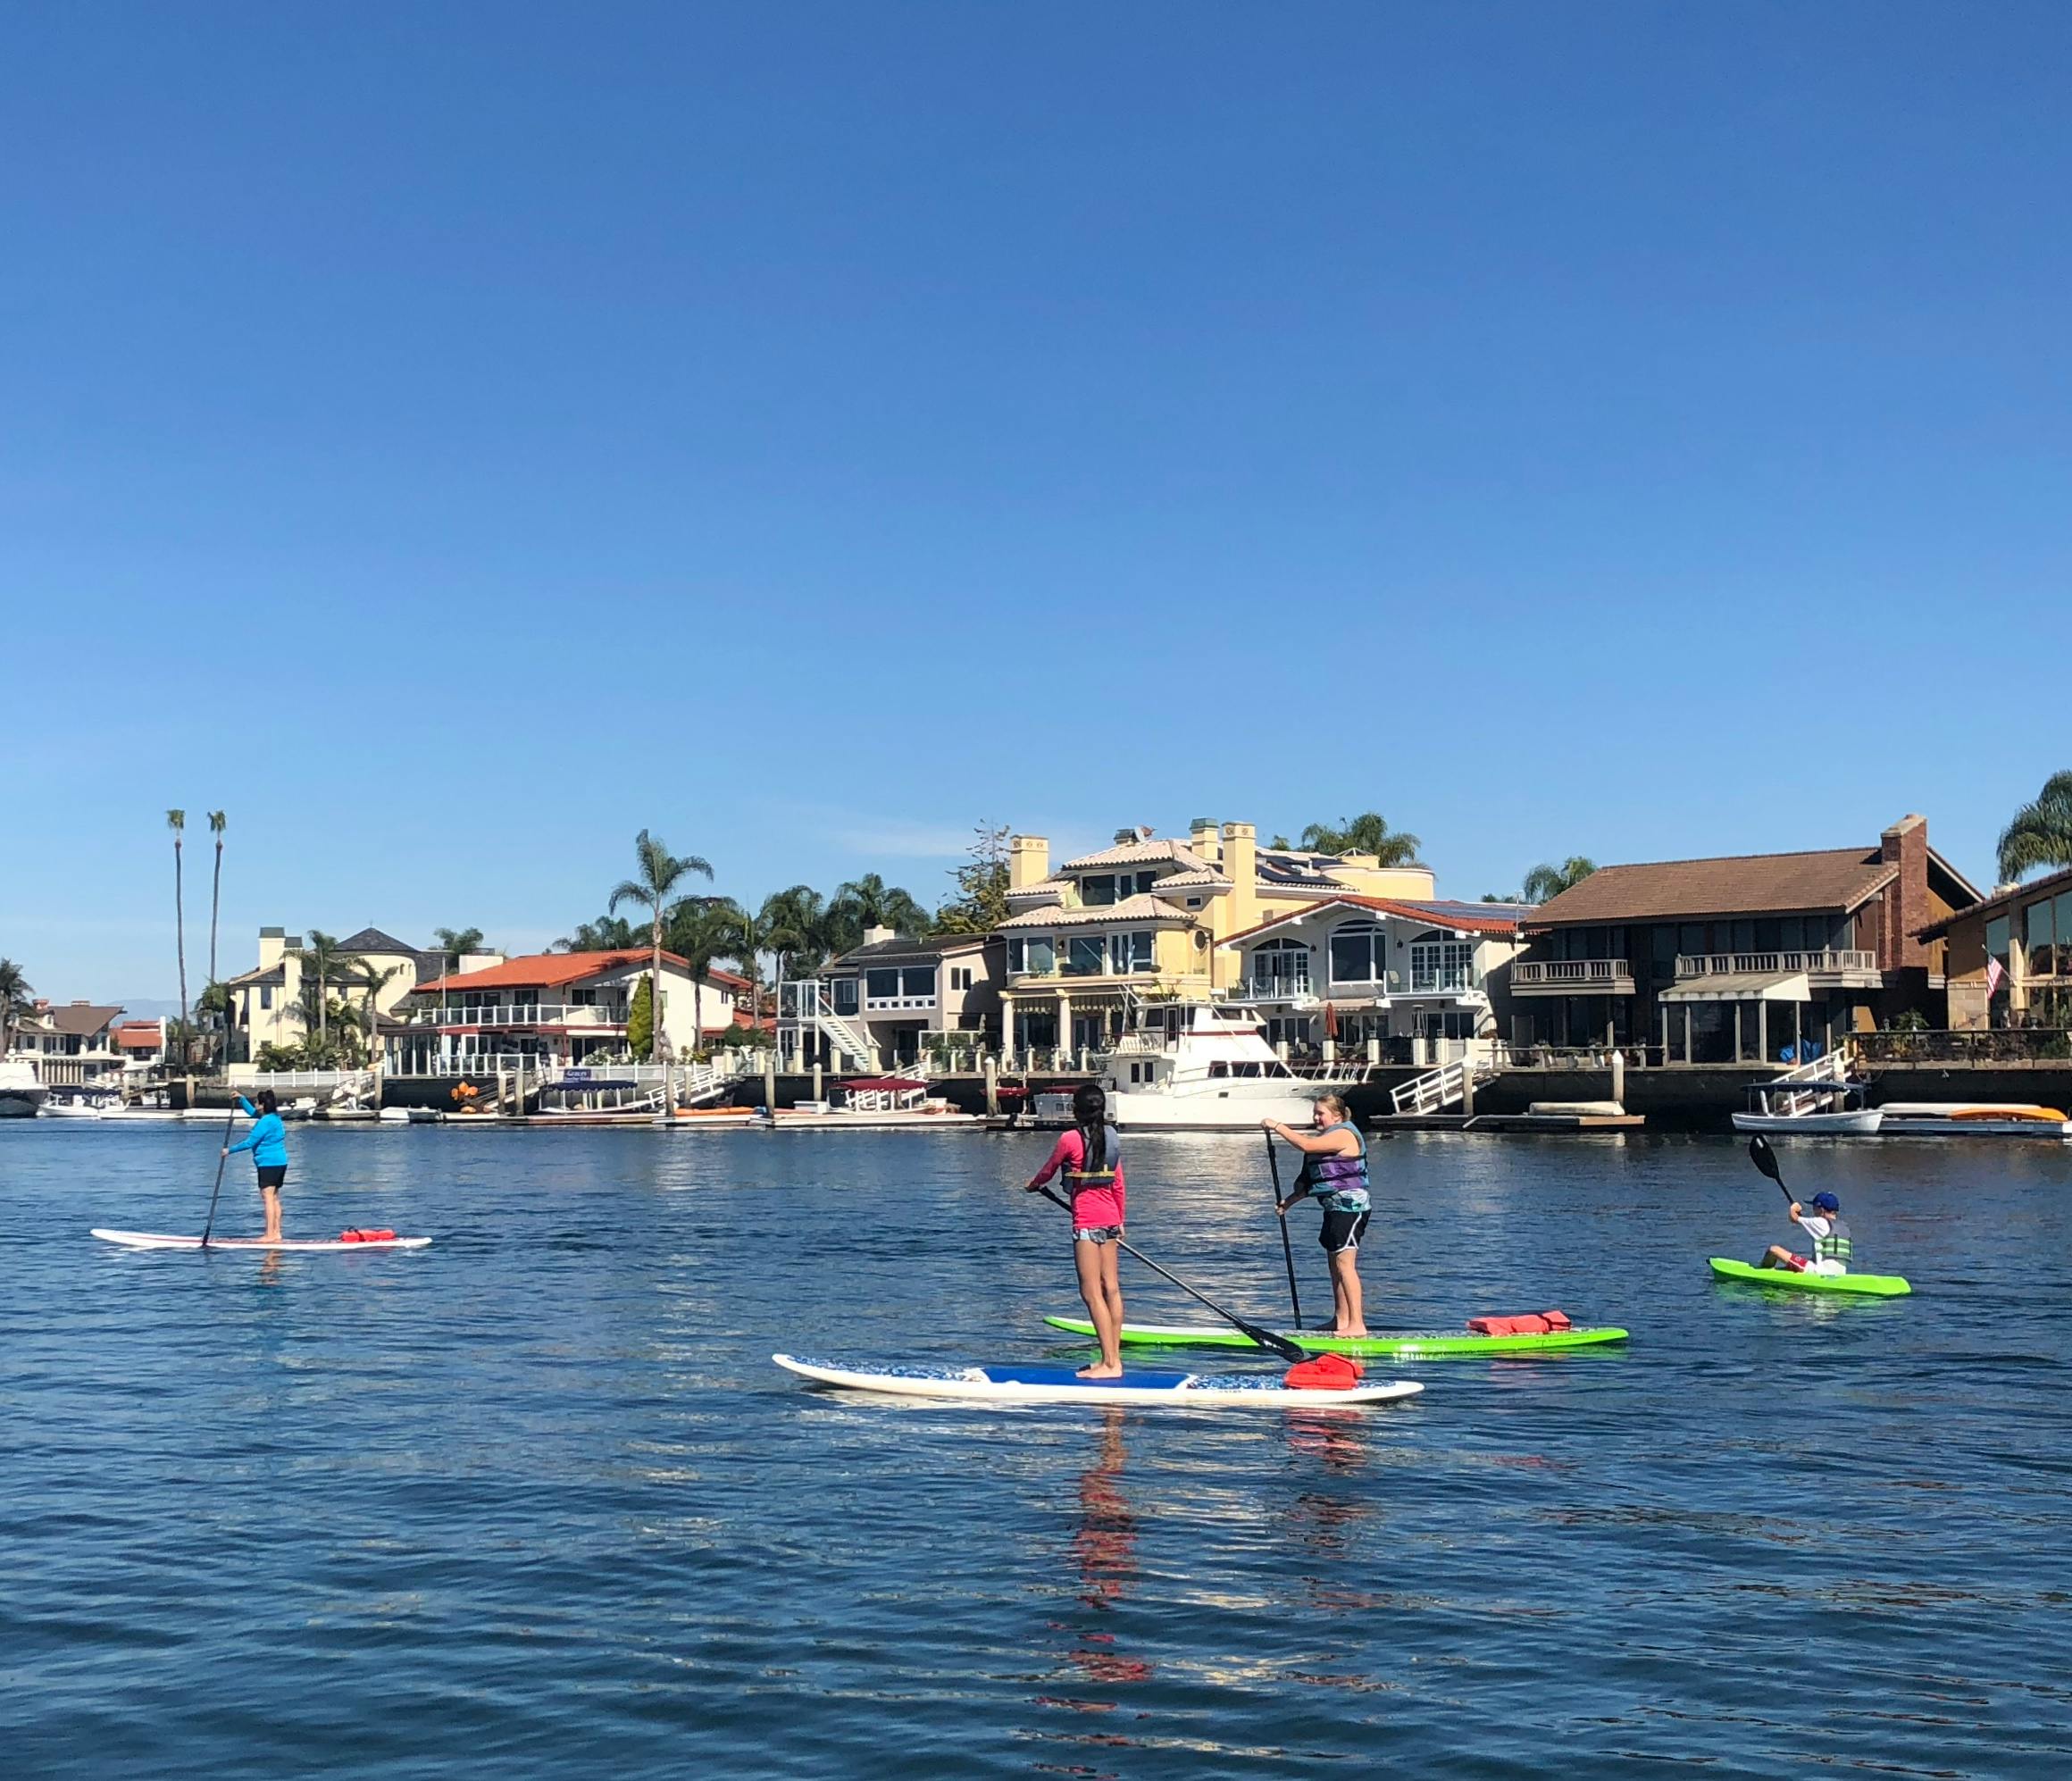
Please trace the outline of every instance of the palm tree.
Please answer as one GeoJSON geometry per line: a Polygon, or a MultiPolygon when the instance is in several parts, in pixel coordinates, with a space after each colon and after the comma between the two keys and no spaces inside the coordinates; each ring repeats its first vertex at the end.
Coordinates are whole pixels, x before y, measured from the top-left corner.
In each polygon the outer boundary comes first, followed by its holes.
{"type": "Polygon", "coordinates": [[[888,887],[879,874],[873,873],[840,885],[824,914],[825,937],[830,950],[843,952],[860,943],[865,929],[884,925],[898,933],[915,936],[926,932],[932,918],[909,892],[899,887],[888,887]]]}
{"type": "Polygon", "coordinates": [[[631,949],[639,945],[639,938],[636,930],[622,917],[607,916],[579,924],[574,932],[554,941],[550,949],[564,952],[618,951],[631,949]]]}
{"type": "Polygon", "coordinates": [[[637,877],[623,881],[611,891],[606,913],[614,914],[622,902],[631,902],[650,911],[656,1051],[664,1063],[670,1061],[670,1049],[664,1024],[664,992],[662,987],[663,924],[674,890],[693,872],[711,881],[714,871],[708,862],[696,855],[679,857],[671,854],[664,844],[644,827],[636,838],[637,877]]]}
{"type": "Polygon", "coordinates": [[[379,1053],[378,1023],[379,1019],[378,995],[388,982],[409,967],[400,965],[380,969],[370,959],[361,958],[346,973],[344,982],[363,991],[364,999],[359,1017],[370,1060],[379,1053]]]}
{"type": "Polygon", "coordinates": [[[1558,865],[1547,863],[1537,864],[1525,874],[1519,900],[1533,905],[1543,903],[1573,888],[1597,870],[1594,861],[1583,856],[1570,856],[1558,865]]]}
{"type": "Polygon", "coordinates": [[[768,899],[758,911],[752,913],[731,899],[722,899],[712,906],[719,955],[734,959],[749,983],[749,1004],[752,1018],[759,1009],[760,959],[764,953],[776,954],[781,969],[782,957],[804,946],[806,939],[788,924],[780,896],[768,899]]]}
{"type": "Polygon", "coordinates": [[[716,957],[725,956],[730,928],[728,912],[733,908],[731,899],[710,898],[686,898],[673,905],[665,935],[668,949],[685,958],[691,975],[695,1029],[702,1044],[705,1033],[702,1011],[702,991],[711,967],[716,957]]]}
{"type": "Polygon", "coordinates": [[[480,929],[474,927],[460,930],[440,927],[432,931],[444,961],[450,961],[452,969],[457,971],[461,957],[481,950],[485,936],[480,929]]]}
{"type": "Polygon", "coordinates": [[[2039,866],[2072,866],[2072,770],[2058,772],[2047,779],[2037,799],[2018,808],[1997,844],[1999,873],[2002,881],[2015,882],[2039,866]]]}
{"type": "Polygon", "coordinates": [[[214,857],[212,885],[212,907],[210,932],[209,980],[213,984],[217,979],[217,943],[221,856],[223,849],[223,836],[227,824],[227,814],[220,810],[208,813],[206,820],[214,840],[214,857]]]}
{"type": "Polygon", "coordinates": [[[321,1042],[328,1034],[328,985],[336,973],[339,943],[337,938],[320,931],[309,931],[303,957],[305,1023],[306,1027],[310,1004],[308,985],[313,981],[315,990],[314,1007],[317,1021],[317,1035],[321,1042]]]}
{"type": "Polygon", "coordinates": [[[180,1024],[184,1062],[188,1016],[187,982],[184,962],[184,907],[182,848],[185,817],[184,809],[173,808],[166,812],[167,827],[172,832],[176,870],[176,941],[178,953],[180,1006],[180,1024]]]}
{"type": "Polygon", "coordinates": [[[1349,820],[1342,818],[1337,826],[1313,823],[1301,831],[1300,844],[1305,849],[1329,854],[1363,853],[1374,856],[1382,866],[1399,866],[1416,863],[1420,838],[1406,832],[1392,832],[1381,814],[1369,811],[1349,820]]]}
{"type": "Polygon", "coordinates": [[[33,990],[18,965],[10,958],[0,957],[0,1058],[4,1058],[10,1046],[16,1021],[34,1012],[33,990]]]}

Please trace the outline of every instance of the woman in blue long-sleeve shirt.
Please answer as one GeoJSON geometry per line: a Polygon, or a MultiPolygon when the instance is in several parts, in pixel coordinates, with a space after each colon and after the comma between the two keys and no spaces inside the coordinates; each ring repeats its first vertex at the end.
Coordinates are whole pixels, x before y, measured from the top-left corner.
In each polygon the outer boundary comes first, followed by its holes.
{"type": "Polygon", "coordinates": [[[221,1150],[225,1158],[234,1151],[253,1151],[264,1211],[265,1225],[262,1242],[281,1242],[282,1206],[280,1193],[288,1166],[284,1124],[280,1116],[276,1096],[272,1090],[262,1090],[257,1096],[258,1106],[240,1096],[237,1103],[240,1112],[257,1121],[246,1140],[221,1150]]]}

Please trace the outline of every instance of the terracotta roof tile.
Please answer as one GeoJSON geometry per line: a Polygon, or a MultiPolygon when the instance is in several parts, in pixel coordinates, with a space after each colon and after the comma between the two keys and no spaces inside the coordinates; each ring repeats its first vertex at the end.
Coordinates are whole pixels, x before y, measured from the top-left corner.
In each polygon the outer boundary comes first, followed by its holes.
{"type": "Polygon", "coordinates": [[[1185,924],[1199,918],[1153,895],[1141,892],[1111,905],[1065,908],[1055,906],[1020,912],[1001,923],[996,932],[1046,929],[1150,921],[1170,921],[1185,924]]]}
{"type": "MultiPolygon", "coordinates": [[[[646,965],[652,959],[650,948],[551,954],[515,957],[499,965],[419,983],[413,993],[420,995],[496,988],[563,987],[626,966],[646,965]]],[[[745,988],[748,980],[713,967],[706,973],[708,980],[732,988],[745,988]]],[[[689,974],[689,966],[684,958],[664,949],[663,961],[689,974]]]]}

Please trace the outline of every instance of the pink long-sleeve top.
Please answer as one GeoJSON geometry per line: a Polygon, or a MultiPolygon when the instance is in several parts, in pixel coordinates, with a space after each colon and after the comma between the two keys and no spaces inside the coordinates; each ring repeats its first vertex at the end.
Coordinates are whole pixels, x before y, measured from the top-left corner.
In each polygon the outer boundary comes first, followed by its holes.
{"type": "Polygon", "coordinates": [[[1036,1185],[1045,1184],[1061,1171],[1072,1195],[1072,1217],[1074,1229],[1089,1229],[1125,1224],[1125,1180],[1120,1153],[1119,1135],[1111,1126],[1106,1139],[1107,1154],[1113,1169],[1112,1183],[1105,1172],[1090,1182],[1082,1177],[1086,1149],[1081,1132],[1075,1127],[1061,1133],[1046,1164],[1033,1179],[1036,1185]]]}

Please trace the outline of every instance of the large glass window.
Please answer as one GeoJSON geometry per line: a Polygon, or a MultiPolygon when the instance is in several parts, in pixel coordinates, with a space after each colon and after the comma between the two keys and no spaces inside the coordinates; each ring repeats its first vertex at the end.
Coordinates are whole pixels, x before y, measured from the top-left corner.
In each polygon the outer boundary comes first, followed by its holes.
{"type": "Polygon", "coordinates": [[[1114,974],[1147,973],[1154,969],[1153,936],[1149,930],[1112,935],[1111,947],[1114,974]]]}
{"type": "Polygon", "coordinates": [[[2009,918],[2003,915],[1988,920],[1985,928],[1985,948],[1988,957],[1999,960],[2004,968],[2009,959],[2010,928],[2009,918]]]}
{"type": "Polygon", "coordinates": [[[1779,932],[1777,944],[1782,949],[1795,951],[1804,949],[1806,943],[1806,922],[1802,916],[1784,916],[1777,924],[1779,932]]]}
{"type": "Polygon", "coordinates": [[[1386,932],[1378,923],[1362,920],[1345,923],[1333,932],[1330,941],[1331,977],[1337,983],[1384,982],[1387,965],[1386,932]]]}
{"type": "Polygon", "coordinates": [[[2028,974],[2033,976],[2051,974],[2054,963],[2054,926],[2052,903],[2047,899],[2030,906],[2026,912],[2026,937],[2028,952],[2028,974]]]}
{"type": "Polygon", "coordinates": [[[1117,899],[1116,880],[1113,874],[1084,876],[1080,881],[1081,900],[1083,905],[1090,907],[1112,906],[1117,899]]]}
{"type": "Polygon", "coordinates": [[[1074,936],[1069,941],[1064,966],[1064,974],[1074,976],[1099,975],[1105,973],[1107,949],[1105,940],[1098,936],[1074,936]]]}
{"type": "Polygon", "coordinates": [[[834,1012],[839,1016],[854,1016],[859,1009],[859,983],[854,976],[834,979],[831,984],[831,1003],[834,1012]]]}
{"type": "Polygon", "coordinates": [[[932,966],[905,967],[901,974],[901,993],[907,998],[924,998],[932,999],[936,996],[937,969],[932,966]]]}
{"type": "Polygon", "coordinates": [[[1409,949],[1412,994],[1458,993],[1474,988],[1474,942],[1446,941],[1433,942],[1413,942],[1409,949]]]}
{"type": "Polygon", "coordinates": [[[2057,939],[2057,957],[2056,974],[2060,976],[2072,976],[2072,888],[2059,893],[2055,899],[2055,925],[2057,939]]]}
{"type": "Polygon", "coordinates": [[[900,992],[900,972],[896,966],[869,969],[865,974],[865,993],[871,1000],[897,999],[900,992]]]}

